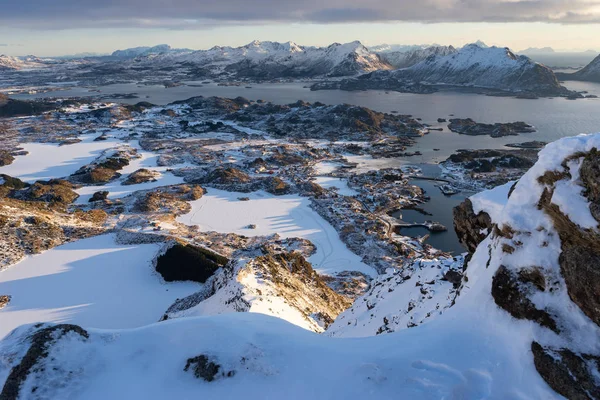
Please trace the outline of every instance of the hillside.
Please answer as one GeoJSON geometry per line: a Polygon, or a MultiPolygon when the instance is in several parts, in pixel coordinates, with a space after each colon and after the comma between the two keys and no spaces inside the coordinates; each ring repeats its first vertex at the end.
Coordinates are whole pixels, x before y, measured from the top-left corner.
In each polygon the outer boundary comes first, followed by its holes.
{"type": "Polygon", "coordinates": [[[561,73],[556,75],[561,79],[566,80],[587,81],[600,83],[600,55],[599,55],[582,69],[576,72],[570,74],[568,73],[561,73]]]}
{"type": "MultiPolygon", "coordinates": [[[[330,326],[329,333],[342,332],[350,340],[318,335],[282,320],[257,313],[236,312],[225,315],[196,317],[192,314],[134,329],[102,330],[82,326],[45,324],[21,326],[0,342],[0,382],[4,382],[0,398],[69,398],[96,399],[129,397],[160,398],[254,398],[275,397],[295,398],[526,399],[591,399],[600,397],[598,337],[600,333],[599,276],[596,266],[600,263],[600,134],[564,138],[543,148],[536,163],[518,182],[470,197],[454,215],[463,239],[474,245],[461,274],[448,273],[459,266],[430,261],[410,266],[410,273],[389,271],[374,281],[370,291],[357,298],[353,306],[330,326]]],[[[213,286],[218,298],[225,299],[246,284],[245,293],[228,301],[256,308],[259,295],[273,302],[279,290],[310,282],[321,299],[331,295],[312,274],[300,257],[263,249],[249,271],[230,270],[235,278],[213,286]],[[255,285],[262,277],[271,282],[261,288],[255,285]],[[247,292],[251,280],[253,292],[247,292]]],[[[288,309],[316,305],[321,300],[306,297],[306,302],[284,306],[288,309]]]]}
{"type": "Polygon", "coordinates": [[[541,96],[565,96],[573,94],[562,86],[552,71],[543,65],[534,62],[526,56],[517,56],[507,48],[489,47],[481,47],[475,43],[464,47],[458,51],[447,55],[432,56],[410,67],[394,71],[379,71],[375,73],[363,75],[355,79],[344,80],[340,82],[319,84],[314,85],[313,89],[327,89],[338,88],[344,90],[380,89],[407,91],[427,91],[450,88],[479,91],[492,91],[516,94],[526,94],[541,96]]]}

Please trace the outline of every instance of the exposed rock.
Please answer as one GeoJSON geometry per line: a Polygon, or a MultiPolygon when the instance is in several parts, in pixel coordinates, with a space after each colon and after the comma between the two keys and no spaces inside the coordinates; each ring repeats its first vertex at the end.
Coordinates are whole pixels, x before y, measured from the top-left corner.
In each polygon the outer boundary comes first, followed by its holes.
{"type": "Polygon", "coordinates": [[[598,383],[598,377],[600,374],[600,357],[587,354],[576,354],[568,349],[554,349],[545,347],[534,341],[531,346],[532,350],[536,369],[553,390],[570,400],[591,400],[600,398],[600,386],[598,383]]]}
{"type": "Polygon", "coordinates": [[[1,309],[7,306],[9,303],[11,299],[11,296],[9,295],[0,295],[0,309],[1,309]]]}
{"type": "Polygon", "coordinates": [[[93,193],[93,194],[89,200],[89,202],[103,201],[107,199],[108,197],[109,192],[107,191],[100,191],[93,193]]]}
{"type": "Polygon", "coordinates": [[[155,182],[160,176],[159,172],[146,169],[142,168],[137,170],[129,175],[126,180],[121,183],[124,185],[131,185],[143,183],[148,182],[155,182]]]}
{"type": "Polygon", "coordinates": [[[542,141],[527,141],[529,142],[515,143],[509,143],[504,146],[516,148],[537,149],[540,149],[544,147],[547,143],[542,141]]]}
{"type": "Polygon", "coordinates": [[[0,167],[4,166],[9,165],[14,161],[14,157],[8,151],[4,150],[0,150],[0,167]]]}
{"type": "Polygon", "coordinates": [[[210,360],[206,355],[200,355],[195,357],[187,359],[184,371],[187,371],[191,368],[196,378],[200,378],[208,382],[212,382],[220,376],[232,377],[235,373],[234,371],[224,372],[222,366],[210,360]]]}
{"type": "Polygon", "coordinates": [[[50,349],[60,341],[66,335],[77,337],[81,340],[87,340],[89,337],[89,333],[77,325],[61,324],[44,328],[34,333],[31,337],[31,343],[27,352],[21,360],[19,364],[12,368],[8,377],[0,393],[0,400],[15,400],[22,397],[21,388],[22,385],[28,377],[35,369],[49,354],[50,349]]]}
{"type": "Polygon", "coordinates": [[[207,249],[191,245],[174,242],[167,250],[156,259],[156,269],[166,281],[194,281],[203,283],[215,273],[220,268],[228,263],[228,259],[213,252],[207,249]]]}
{"type": "Polygon", "coordinates": [[[514,317],[518,319],[526,319],[534,321],[558,333],[560,333],[556,323],[552,317],[547,311],[538,309],[528,297],[532,290],[540,290],[536,287],[532,288],[527,280],[528,274],[520,274],[517,276],[510,270],[501,265],[494,276],[492,284],[492,295],[497,305],[509,312],[514,317]]]}
{"type": "Polygon", "coordinates": [[[460,242],[470,253],[474,253],[478,245],[491,231],[493,225],[490,217],[486,212],[482,211],[475,215],[472,205],[472,203],[468,198],[453,209],[454,223],[454,228],[460,242]]]}
{"type": "Polygon", "coordinates": [[[515,135],[522,133],[534,132],[536,131],[534,127],[523,122],[503,123],[488,124],[482,123],[478,123],[469,118],[465,119],[456,119],[451,119],[448,127],[451,131],[456,132],[461,134],[477,136],[478,135],[489,135],[495,138],[504,136],[515,135]]]}
{"type": "Polygon", "coordinates": [[[209,173],[201,183],[222,184],[235,184],[246,183],[250,182],[251,178],[245,173],[239,169],[230,167],[231,168],[219,168],[209,173]]]}
{"type": "Polygon", "coordinates": [[[39,181],[21,190],[16,190],[11,193],[11,196],[18,199],[28,201],[40,201],[52,204],[53,205],[65,206],[71,203],[80,196],[73,190],[74,188],[73,184],[64,180],[54,179],[47,181],[39,181]]]}

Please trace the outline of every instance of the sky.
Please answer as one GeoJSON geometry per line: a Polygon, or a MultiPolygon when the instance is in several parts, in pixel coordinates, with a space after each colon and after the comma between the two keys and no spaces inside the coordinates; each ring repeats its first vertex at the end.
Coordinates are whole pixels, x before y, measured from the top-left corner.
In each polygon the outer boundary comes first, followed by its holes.
{"type": "Polygon", "coordinates": [[[600,0],[317,0],[102,0],[0,0],[0,54],[52,56],[88,52],[109,53],[117,49],[166,43],[174,47],[203,49],[218,45],[240,46],[253,40],[292,41],[304,45],[324,46],[334,42],[360,41],[367,45],[387,44],[451,44],[457,46],[480,40],[490,45],[508,46],[515,50],[531,47],[552,47],[558,50],[600,50],[600,0]]]}

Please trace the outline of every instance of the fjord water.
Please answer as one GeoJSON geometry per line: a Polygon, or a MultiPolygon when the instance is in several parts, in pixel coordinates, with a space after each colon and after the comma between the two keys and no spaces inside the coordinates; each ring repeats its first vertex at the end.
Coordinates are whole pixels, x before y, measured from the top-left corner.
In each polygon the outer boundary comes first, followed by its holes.
{"type": "MultiPolygon", "coordinates": [[[[430,94],[415,94],[380,91],[311,91],[306,87],[311,83],[277,83],[251,84],[249,89],[243,86],[218,86],[214,83],[186,82],[189,84],[166,89],[161,85],[117,84],[99,87],[100,93],[92,92],[85,88],[77,88],[40,94],[13,96],[22,99],[58,96],[62,97],[103,95],[108,100],[133,104],[142,100],[161,105],[199,95],[229,97],[242,96],[250,100],[262,100],[280,104],[287,104],[300,100],[330,104],[346,103],[363,106],[382,112],[396,111],[401,114],[410,114],[435,127],[442,127],[443,131],[434,131],[419,140],[412,150],[419,150],[423,155],[412,158],[418,163],[442,161],[456,150],[463,148],[500,148],[509,143],[533,140],[552,141],[567,136],[600,131],[600,99],[588,99],[568,100],[564,98],[546,98],[533,100],[487,96],[469,93],[441,92],[430,94]],[[466,136],[449,132],[444,124],[437,123],[438,118],[453,118],[468,118],[487,123],[524,121],[535,126],[538,131],[514,137],[495,138],[466,136]],[[129,99],[110,98],[110,94],[123,94],[136,93],[139,98],[129,99]],[[202,86],[187,86],[191,84],[202,86]]],[[[600,84],[584,82],[567,82],[566,86],[571,89],[600,95],[600,84]]]]}

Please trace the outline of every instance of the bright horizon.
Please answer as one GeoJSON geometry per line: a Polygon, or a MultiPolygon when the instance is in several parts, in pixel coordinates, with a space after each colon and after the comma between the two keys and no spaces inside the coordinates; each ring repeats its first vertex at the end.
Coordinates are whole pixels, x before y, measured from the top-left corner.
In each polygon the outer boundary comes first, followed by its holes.
{"type": "Polygon", "coordinates": [[[327,2],[308,0],[301,3],[289,0],[223,0],[216,2],[205,0],[173,0],[168,3],[158,0],[110,0],[103,2],[88,0],[63,0],[52,2],[33,0],[26,3],[6,0],[0,16],[0,54],[17,55],[61,56],[87,52],[108,53],[118,49],[163,44],[194,49],[206,49],[215,45],[240,46],[255,40],[284,42],[291,41],[308,46],[323,46],[336,42],[344,43],[359,40],[367,46],[382,44],[438,44],[459,46],[479,40],[489,45],[504,46],[518,51],[531,47],[551,47],[558,51],[600,51],[600,5],[594,0],[425,0],[417,3],[406,0],[331,0],[327,2]]]}

